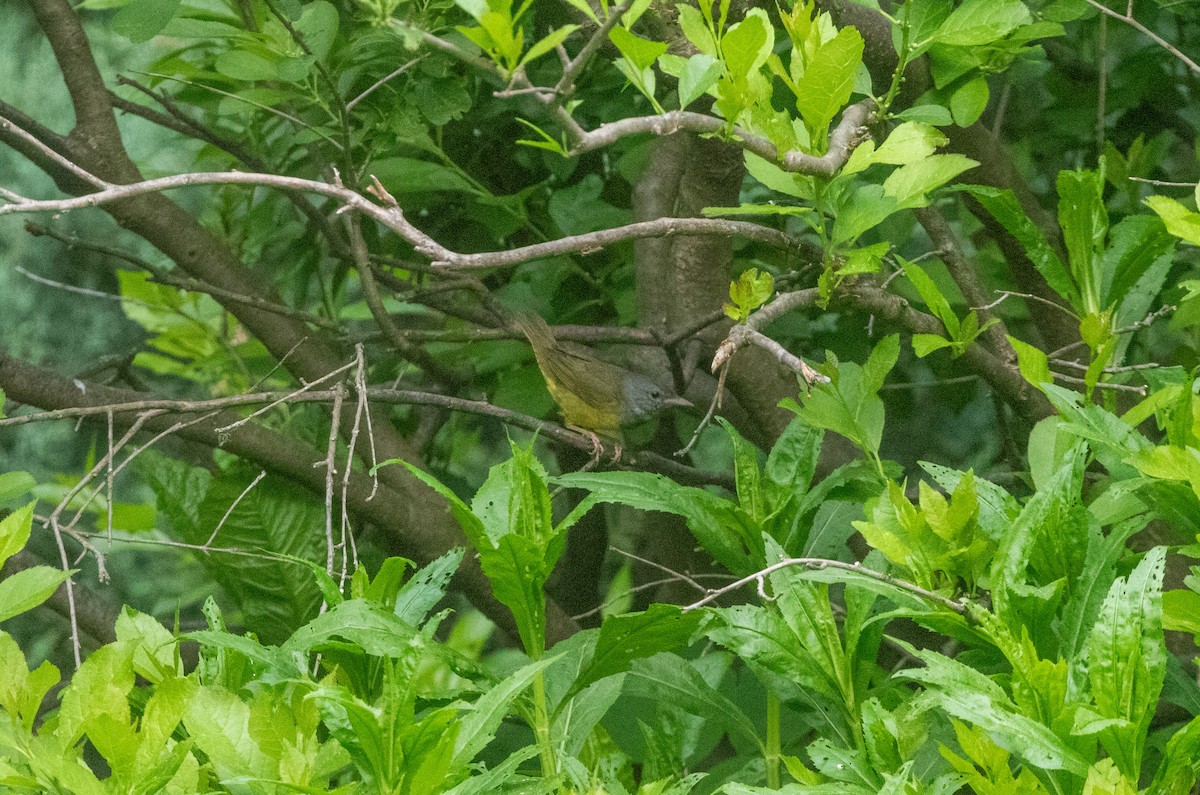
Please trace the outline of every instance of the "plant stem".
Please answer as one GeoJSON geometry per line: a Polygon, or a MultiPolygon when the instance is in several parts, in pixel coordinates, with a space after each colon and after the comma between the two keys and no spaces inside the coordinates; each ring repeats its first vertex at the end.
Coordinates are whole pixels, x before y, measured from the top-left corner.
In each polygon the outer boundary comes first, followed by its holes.
{"type": "Polygon", "coordinates": [[[539,756],[541,764],[543,778],[553,778],[557,773],[557,766],[553,748],[551,743],[543,672],[539,672],[533,682],[534,708],[534,729],[539,747],[539,756]]]}
{"type": "Polygon", "coordinates": [[[781,758],[781,704],[778,695],[772,690],[768,690],[766,697],[766,723],[765,760],[767,788],[778,790],[781,786],[780,766],[781,758]]]}

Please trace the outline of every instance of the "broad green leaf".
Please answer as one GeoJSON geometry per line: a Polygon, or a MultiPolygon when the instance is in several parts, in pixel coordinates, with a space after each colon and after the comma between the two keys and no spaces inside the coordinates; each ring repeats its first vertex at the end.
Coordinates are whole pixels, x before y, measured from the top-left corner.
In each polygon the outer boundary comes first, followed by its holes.
{"type": "Polygon", "coordinates": [[[1003,38],[1021,26],[1032,21],[1029,9],[1019,0],[967,0],[947,17],[938,30],[935,38],[939,43],[956,46],[972,47],[991,43],[1003,38]]]}
{"type": "Polygon", "coordinates": [[[951,97],[949,107],[955,123],[961,127],[967,127],[975,123],[985,110],[989,100],[989,87],[985,77],[981,76],[966,83],[955,91],[951,97]]]}
{"type": "Polygon", "coordinates": [[[317,0],[305,3],[298,19],[294,23],[296,30],[303,38],[305,45],[315,59],[322,61],[326,60],[338,37],[340,21],[338,10],[335,5],[325,0],[317,0]]]}
{"type": "Polygon", "coordinates": [[[806,489],[811,482],[816,469],[823,438],[823,431],[796,418],[791,421],[772,447],[768,455],[764,471],[767,485],[777,492],[776,503],[781,495],[789,494],[798,488],[806,489]]]}
{"type": "Polygon", "coordinates": [[[102,715],[110,717],[118,725],[129,726],[131,713],[128,695],[136,682],[132,664],[133,651],[127,644],[113,643],[96,650],[86,658],[71,680],[71,684],[63,692],[57,734],[74,742],[87,730],[90,722],[102,715]]]}
{"type": "Polygon", "coordinates": [[[943,154],[930,156],[901,167],[892,173],[884,182],[883,186],[885,195],[894,198],[900,208],[928,206],[929,200],[928,193],[952,180],[960,174],[977,166],[979,162],[958,154],[943,154]]]}
{"type": "Polygon", "coordinates": [[[743,78],[758,70],[766,61],[773,48],[774,42],[774,28],[764,10],[751,8],[741,21],[729,28],[721,38],[721,51],[726,69],[735,80],[743,78]]]}
{"type": "MultiPolygon", "coordinates": [[[[1138,301],[1134,289],[1160,258],[1169,257],[1173,249],[1173,240],[1159,219],[1153,216],[1139,215],[1126,217],[1110,229],[1110,244],[1103,254],[1102,267],[1103,277],[1101,287],[1102,305],[1107,306],[1122,305],[1126,303],[1139,305],[1129,307],[1137,317],[1133,320],[1140,320],[1149,305],[1138,301]]],[[[1160,283],[1149,286],[1148,292],[1157,293],[1160,283]]],[[[1118,325],[1122,324],[1120,318],[1127,313],[1123,312],[1118,317],[1118,325]]]]}
{"type": "Polygon", "coordinates": [[[550,52],[574,32],[580,26],[571,24],[556,29],[530,47],[521,60],[519,65],[524,65],[550,52]]]}
{"type": "Polygon", "coordinates": [[[732,445],[736,493],[739,507],[744,511],[756,522],[762,522],[769,511],[762,475],[758,460],[759,449],[743,438],[733,425],[723,418],[718,419],[732,445]]]}
{"type": "Polygon", "coordinates": [[[513,702],[544,669],[557,660],[557,656],[550,656],[523,666],[490,688],[475,701],[472,709],[463,716],[460,729],[456,737],[452,766],[457,767],[467,765],[481,752],[494,737],[495,733],[503,719],[512,712],[513,702]]]}
{"type": "Polygon", "coordinates": [[[897,676],[921,682],[927,689],[919,700],[934,703],[951,716],[975,725],[984,731],[1001,747],[1036,767],[1051,770],[1063,769],[1080,776],[1084,776],[1089,764],[1058,737],[1050,728],[1021,714],[1007,694],[994,682],[978,670],[930,650],[916,649],[898,640],[928,667],[903,670],[897,676]]]}
{"type": "Polygon", "coordinates": [[[418,630],[383,607],[356,598],[334,606],[294,632],[280,647],[281,651],[289,653],[319,651],[329,646],[343,646],[349,642],[367,655],[400,657],[411,653],[419,641],[418,630]]]}
{"type": "Polygon", "coordinates": [[[763,748],[762,743],[754,724],[739,706],[708,684],[690,661],[671,654],[660,654],[636,661],[626,678],[626,695],[648,699],[655,702],[664,701],[669,702],[690,713],[711,720],[752,747],[763,748]]]}
{"type": "Polygon", "coordinates": [[[932,314],[940,320],[946,329],[950,337],[954,339],[958,338],[959,323],[957,318],[950,306],[949,302],[936,284],[920,266],[902,259],[901,263],[905,274],[916,289],[932,314]]]}
{"type": "Polygon", "coordinates": [[[662,511],[683,517],[689,529],[708,553],[734,574],[748,574],[758,568],[762,542],[759,529],[751,517],[734,504],[706,490],[681,485],[663,476],[644,472],[615,472],[599,473],[577,472],[558,476],[552,479],[555,484],[572,488],[582,488],[591,491],[598,501],[623,504],[646,510],[662,511]]]}
{"type": "MultiPolygon", "coordinates": [[[[0,506],[25,495],[37,485],[36,481],[28,472],[19,471],[0,474],[0,506]]],[[[5,544],[0,540],[0,567],[5,560],[4,553],[5,544]]],[[[4,400],[4,394],[0,389],[0,401],[4,400]]],[[[0,539],[4,538],[4,531],[0,528],[0,539]]],[[[4,405],[0,402],[0,406],[4,405]]]]}
{"type": "Polygon", "coordinates": [[[464,179],[457,171],[439,163],[413,158],[397,156],[376,160],[371,163],[369,170],[389,191],[396,195],[404,195],[424,193],[450,192],[477,193],[477,189],[464,179]]]}
{"type": "Polygon", "coordinates": [[[1081,306],[1080,294],[1071,274],[1063,264],[1038,227],[1025,213],[1012,191],[1007,189],[1001,190],[985,186],[964,186],[966,190],[1013,236],[1049,285],[1073,307],[1081,306]]]}
{"type": "Polygon", "coordinates": [[[711,56],[701,53],[686,59],[683,68],[678,77],[679,108],[685,109],[714,86],[721,73],[719,62],[711,56]]]}
{"type": "Polygon", "coordinates": [[[750,268],[742,273],[739,278],[731,282],[729,290],[730,302],[724,305],[725,314],[736,321],[741,322],[747,319],[752,312],[767,301],[774,292],[774,277],[768,272],[761,272],[756,268],[750,268]]]}
{"type": "Polygon", "coordinates": [[[913,335],[912,342],[913,348],[915,353],[919,358],[923,358],[936,351],[946,348],[952,348],[955,342],[937,335],[920,333],[913,335]]]}
{"type": "Polygon", "coordinates": [[[1146,197],[1145,202],[1163,221],[1168,232],[1190,244],[1200,246],[1200,213],[1191,211],[1177,201],[1168,197],[1160,196],[1146,197]]]}
{"type": "Polygon", "coordinates": [[[463,548],[456,548],[444,554],[418,571],[396,594],[394,610],[395,615],[409,624],[417,625],[423,622],[429,612],[445,595],[451,579],[457,570],[462,560],[464,552],[463,548]]]}
{"type": "Polygon", "coordinates": [[[24,548],[30,536],[32,527],[33,509],[36,503],[32,502],[20,508],[16,509],[0,520],[0,568],[10,558],[19,551],[24,548]]]}
{"type": "Polygon", "coordinates": [[[699,626],[704,614],[700,611],[683,612],[675,605],[655,604],[645,611],[608,617],[602,624],[593,655],[562,699],[565,702],[591,684],[612,675],[628,671],[635,660],[674,650],[686,645],[699,626]]]}
{"type": "Polygon", "coordinates": [[[853,26],[840,29],[834,38],[823,43],[809,59],[803,76],[796,84],[796,107],[815,137],[823,139],[832,119],[848,102],[854,87],[855,76],[861,64],[864,45],[862,37],[853,26]]]}
{"type": "Polygon", "coordinates": [[[657,58],[668,50],[668,44],[652,41],[637,36],[624,27],[616,26],[609,32],[609,38],[625,58],[629,60],[639,71],[650,68],[657,58]]]}
{"type": "Polygon", "coordinates": [[[0,581],[0,622],[30,610],[46,601],[75,570],[65,571],[48,566],[36,566],[13,573],[0,581]]]}
{"type": "Polygon", "coordinates": [[[678,23],[685,37],[703,54],[715,58],[718,53],[718,48],[708,25],[700,10],[695,6],[685,3],[681,3],[675,6],[678,13],[678,23]]]}
{"type": "Polygon", "coordinates": [[[1017,354],[1020,373],[1029,383],[1040,390],[1043,384],[1053,384],[1053,379],[1046,354],[1039,349],[1009,335],[1008,340],[1017,354]]]}
{"type": "Polygon", "coordinates": [[[832,238],[834,245],[847,245],[853,243],[859,236],[878,225],[902,207],[891,195],[885,195],[884,186],[876,184],[866,184],[858,187],[841,200],[833,226],[832,238]]]}
{"type": "Polygon", "coordinates": [[[113,31],[135,43],[146,42],[162,31],[176,14],[180,6],[180,0],[135,0],[117,11],[110,23],[113,31]]]}
{"type": "Polygon", "coordinates": [[[228,50],[220,55],[217,59],[215,65],[216,70],[222,74],[235,80],[249,82],[280,79],[280,75],[277,62],[256,53],[243,50],[228,50]]]}
{"type": "Polygon", "coordinates": [[[946,136],[932,126],[919,122],[909,121],[901,124],[892,131],[871,157],[871,162],[898,165],[905,165],[925,159],[948,142],[946,136]]]}
{"type": "Polygon", "coordinates": [[[1192,590],[1182,589],[1165,591],[1162,596],[1163,600],[1163,627],[1168,630],[1189,633],[1200,637],[1200,593],[1192,590]]]}
{"type": "Polygon", "coordinates": [[[1077,170],[1059,172],[1057,183],[1059,197],[1058,216],[1068,254],[1069,265],[1083,302],[1078,308],[1088,314],[1096,313],[1104,308],[1100,303],[1101,268],[1100,263],[1108,230],[1108,219],[1103,200],[1103,172],[1077,170]]]}
{"type": "Polygon", "coordinates": [[[1154,714],[1165,675],[1166,651],[1161,621],[1162,617],[1161,589],[1165,563],[1165,547],[1154,547],[1127,578],[1120,578],[1112,586],[1086,644],[1086,667],[1096,711],[1103,717],[1117,722],[1100,733],[1101,743],[1123,773],[1134,781],[1140,776],[1146,731],[1154,714]]]}

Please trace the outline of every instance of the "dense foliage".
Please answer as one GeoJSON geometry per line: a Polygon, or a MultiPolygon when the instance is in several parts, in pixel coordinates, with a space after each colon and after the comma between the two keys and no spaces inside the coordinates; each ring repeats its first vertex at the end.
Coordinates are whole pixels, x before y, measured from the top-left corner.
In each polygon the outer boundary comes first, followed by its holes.
{"type": "Polygon", "coordinates": [[[639,793],[1049,793],[1186,795],[1200,780],[1200,368],[1200,95],[1200,10],[1173,0],[830,0],[658,2],[654,0],[32,0],[5,8],[0,33],[0,200],[3,315],[0,527],[0,790],[19,793],[639,793]],[[562,345],[581,344],[694,404],[625,430],[622,446],[564,426],[520,326],[544,316],[562,345]]]}

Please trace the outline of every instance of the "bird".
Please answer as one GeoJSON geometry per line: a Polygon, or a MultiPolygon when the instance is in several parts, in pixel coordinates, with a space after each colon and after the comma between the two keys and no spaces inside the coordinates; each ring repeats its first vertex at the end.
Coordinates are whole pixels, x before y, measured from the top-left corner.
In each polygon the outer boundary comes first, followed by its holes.
{"type": "Polygon", "coordinates": [[[608,438],[614,445],[614,463],[620,460],[623,442],[622,427],[638,423],[669,407],[692,407],[691,403],[644,376],[596,358],[586,347],[558,342],[544,318],[534,313],[523,313],[515,316],[515,322],[532,346],[537,363],[551,395],[561,410],[565,425],[588,436],[593,444],[591,467],[597,463],[603,450],[600,437],[608,438]]]}

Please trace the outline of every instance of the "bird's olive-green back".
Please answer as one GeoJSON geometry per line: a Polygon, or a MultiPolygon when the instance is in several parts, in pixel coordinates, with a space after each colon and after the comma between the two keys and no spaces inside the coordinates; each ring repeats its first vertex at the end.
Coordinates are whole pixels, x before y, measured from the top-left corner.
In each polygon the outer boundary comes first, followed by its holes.
{"type": "Polygon", "coordinates": [[[537,362],[552,395],[562,411],[566,425],[617,439],[621,439],[620,428],[623,417],[624,384],[629,372],[618,366],[599,360],[582,349],[568,348],[559,343],[543,319],[535,315],[523,315],[518,320],[519,327],[531,343],[537,362]]]}

